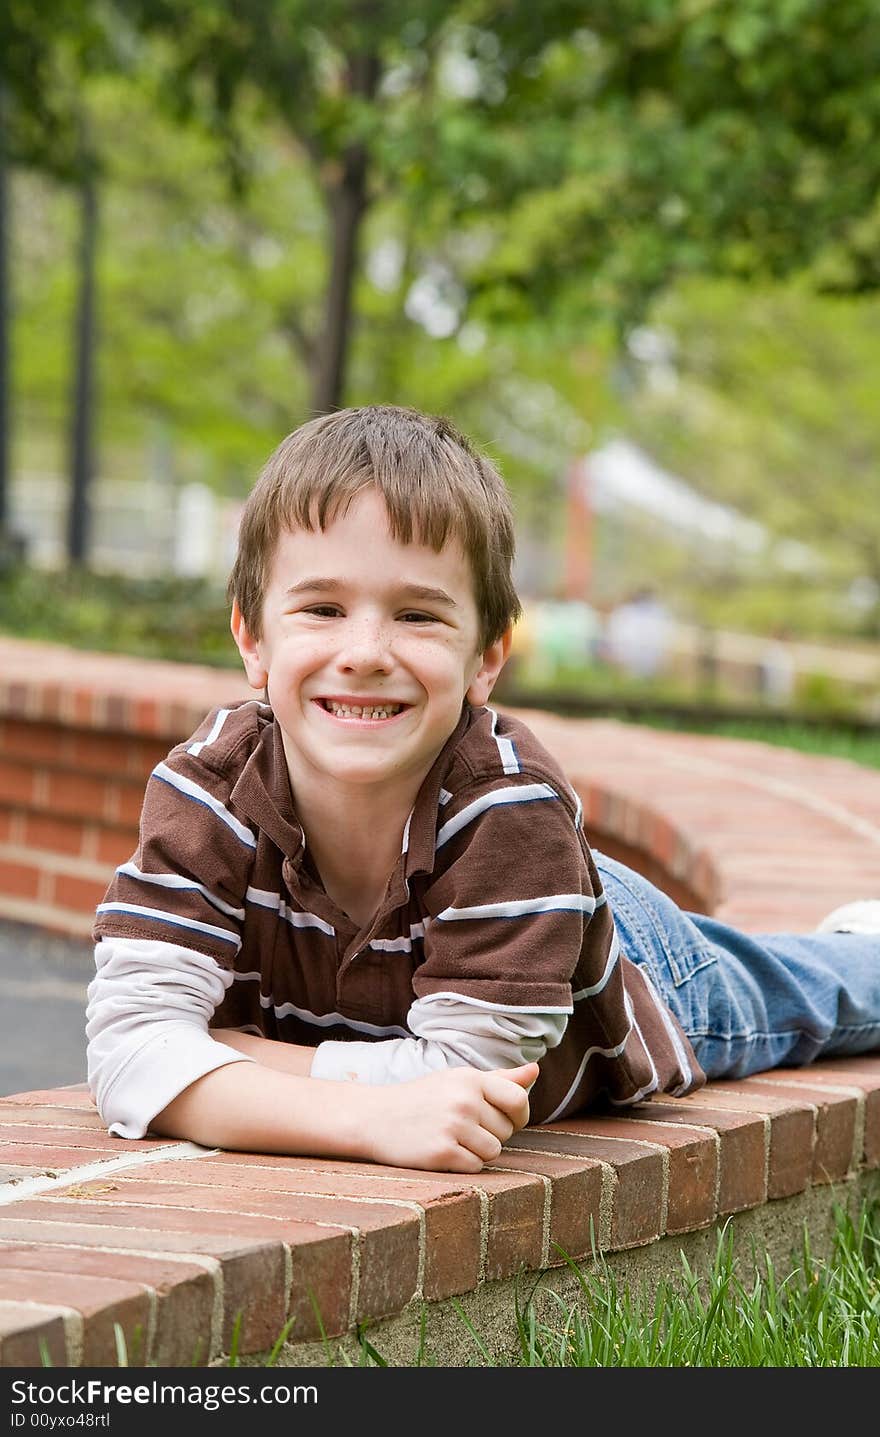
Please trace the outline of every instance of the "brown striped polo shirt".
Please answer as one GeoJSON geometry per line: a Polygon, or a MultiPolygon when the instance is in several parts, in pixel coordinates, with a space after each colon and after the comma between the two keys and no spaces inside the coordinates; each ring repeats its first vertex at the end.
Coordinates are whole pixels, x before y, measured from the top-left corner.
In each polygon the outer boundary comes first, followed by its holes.
{"type": "Polygon", "coordinates": [[[548,1012],[568,1014],[563,1040],[545,1053],[530,1099],[532,1123],[569,1115],[601,1098],[627,1104],[655,1092],[685,1093],[706,1081],[687,1039],[669,1009],[619,948],[615,927],[583,829],[579,802],[557,763],[520,720],[468,704],[419,790],[383,903],[362,929],[328,897],[310,860],[296,812],[279,729],[268,706],[250,700],[210,714],[193,736],[155,767],[146,787],[137,852],[116,873],[97,912],[93,936],[159,940],[210,955],[235,977],[210,1026],[243,1029],[299,1044],[411,1036],[406,1017],[415,1000],[443,994],[498,1012],[548,1012]]]}

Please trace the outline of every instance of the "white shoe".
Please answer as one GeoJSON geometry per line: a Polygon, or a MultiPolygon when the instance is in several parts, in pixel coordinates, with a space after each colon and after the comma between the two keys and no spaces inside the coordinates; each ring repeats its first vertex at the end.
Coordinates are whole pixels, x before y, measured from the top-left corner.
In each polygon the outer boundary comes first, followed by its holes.
{"type": "Polygon", "coordinates": [[[880,899],[855,901],[839,907],[826,916],[817,927],[816,932],[835,932],[865,934],[880,933],[880,899]]]}

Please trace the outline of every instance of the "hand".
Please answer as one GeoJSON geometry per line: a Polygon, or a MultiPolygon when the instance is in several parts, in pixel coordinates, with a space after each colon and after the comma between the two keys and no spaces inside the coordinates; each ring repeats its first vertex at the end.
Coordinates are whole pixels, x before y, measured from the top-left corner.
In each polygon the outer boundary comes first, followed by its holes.
{"type": "Polygon", "coordinates": [[[538,1077],[538,1063],[528,1063],[516,1068],[484,1071],[468,1067],[446,1069],[399,1085],[365,1087],[360,1090],[368,1108],[365,1125],[367,1156],[379,1163],[441,1171],[476,1173],[499,1156],[504,1142],[529,1120],[528,1090],[538,1077]]]}

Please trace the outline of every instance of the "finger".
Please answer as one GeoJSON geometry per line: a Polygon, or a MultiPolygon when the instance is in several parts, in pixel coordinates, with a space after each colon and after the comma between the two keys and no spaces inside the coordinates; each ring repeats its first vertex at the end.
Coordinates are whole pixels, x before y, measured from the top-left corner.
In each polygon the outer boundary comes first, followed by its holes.
{"type": "Polygon", "coordinates": [[[484,1163],[496,1160],[502,1151],[502,1140],[491,1131],[478,1124],[475,1124],[459,1137],[460,1145],[478,1158],[484,1163]]]}
{"type": "Polygon", "coordinates": [[[488,1101],[484,1101],[479,1112],[478,1119],[481,1127],[498,1139],[502,1143],[506,1142],[516,1129],[516,1124],[508,1114],[488,1101]]]}
{"type": "Polygon", "coordinates": [[[538,1062],[530,1062],[508,1070],[501,1070],[507,1079],[527,1088],[531,1087],[537,1079],[539,1072],[538,1062]]]}
{"type": "Polygon", "coordinates": [[[502,1074],[492,1074],[484,1086],[484,1098],[504,1113],[518,1126],[522,1126],[528,1119],[529,1107],[527,1091],[515,1082],[510,1082],[506,1072],[502,1074]]]}

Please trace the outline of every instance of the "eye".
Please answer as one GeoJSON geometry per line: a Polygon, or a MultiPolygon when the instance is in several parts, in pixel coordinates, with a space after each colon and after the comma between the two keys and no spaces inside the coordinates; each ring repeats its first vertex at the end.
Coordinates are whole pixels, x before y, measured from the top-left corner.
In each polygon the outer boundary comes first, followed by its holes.
{"type": "Polygon", "coordinates": [[[403,621],[409,623],[430,623],[437,622],[436,616],[418,611],[406,611],[400,616],[403,621]]]}
{"type": "Polygon", "coordinates": [[[336,617],[340,611],[338,606],[327,604],[318,604],[307,607],[303,612],[320,618],[329,617],[336,617]]]}

